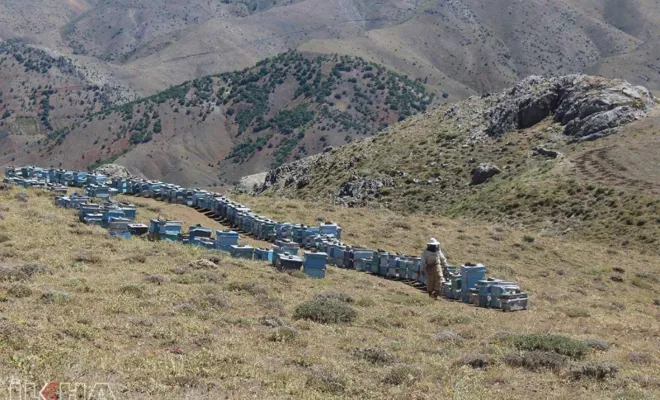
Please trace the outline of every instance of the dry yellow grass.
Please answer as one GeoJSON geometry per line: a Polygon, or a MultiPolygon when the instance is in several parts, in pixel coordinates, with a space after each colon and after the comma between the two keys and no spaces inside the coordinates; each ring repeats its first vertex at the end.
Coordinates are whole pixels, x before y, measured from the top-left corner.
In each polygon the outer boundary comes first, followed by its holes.
{"type": "MultiPolygon", "coordinates": [[[[608,253],[606,248],[538,236],[532,244],[521,241],[522,233],[484,226],[411,216],[409,231],[405,226],[385,237],[381,223],[396,217],[388,212],[326,208],[317,211],[302,203],[253,204],[255,209],[281,208],[278,218],[310,219],[319,212],[344,224],[347,242],[378,236],[378,246],[411,251],[431,232],[438,232],[453,261],[485,261],[494,275],[517,280],[530,292],[533,307],[528,311],[509,314],[446,301],[431,302],[424,294],[408,286],[358,272],[330,268],[326,280],[312,280],[279,273],[262,263],[233,260],[222,255],[216,268],[196,270],[185,265],[205,256],[202,249],[175,244],[110,238],[101,228],[78,224],[74,213],[54,207],[51,195],[30,190],[26,204],[14,198],[19,189],[0,192],[0,267],[37,263],[45,265],[51,270],[21,282],[0,282],[0,376],[34,382],[50,381],[109,382],[118,399],[293,398],[453,399],[588,398],[652,398],[659,395],[658,306],[657,282],[645,287],[634,286],[636,275],[647,274],[646,282],[658,277],[658,259],[636,253],[608,253]],[[590,353],[584,361],[613,361],[621,368],[617,376],[607,380],[570,381],[567,366],[559,372],[533,372],[505,365],[503,356],[515,352],[509,345],[492,340],[494,335],[504,330],[517,333],[560,333],[577,339],[598,338],[611,343],[608,351],[590,353]],[[296,306],[322,292],[343,292],[351,296],[359,316],[351,325],[324,325],[294,318],[296,306]],[[272,342],[274,330],[262,317],[276,317],[298,333],[290,341],[272,342]],[[475,353],[487,355],[491,363],[485,370],[455,364],[463,357],[475,353]],[[384,360],[376,365],[354,355],[355,348],[375,348],[384,360]],[[611,275],[622,275],[623,282],[610,281],[611,275]],[[626,270],[621,274],[611,271],[614,266],[626,270]]],[[[178,217],[178,207],[159,203],[164,214],[178,217]]]]}

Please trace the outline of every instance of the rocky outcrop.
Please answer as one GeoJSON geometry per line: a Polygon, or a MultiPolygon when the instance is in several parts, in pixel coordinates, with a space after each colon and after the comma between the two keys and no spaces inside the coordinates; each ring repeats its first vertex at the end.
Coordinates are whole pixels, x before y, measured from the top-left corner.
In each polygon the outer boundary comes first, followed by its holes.
{"type": "Polygon", "coordinates": [[[614,128],[645,117],[654,103],[653,97],[647,89],[617,80],[611,80],[583,75],[570,75],[559,77],[549,77],[531,76],[523,80],[496,98],[495,104],[484,112],[485,126],[472,133],[475,138],[486,136],[499,137],[512,130],[529,128],[553,114],[554,120],[564,126],[564,134],[578,140],[585,140],[606,135],[614,128]]]}
{"type": "Polygon", "coordinates": [[[322,155],[315,155],[287,164],[271,170],[266,173],[261,185],[255,186],[255,194],[261,193],[267,190],[276,188],[279,189],[293,188],[300,189],[307,185],[309,182],[307,174],[310,169],[322,155]]]}
{"type": "Polygon", "coordinates": [[[94,174],[95,173],[103,174],[111,178],[128,178],[132,177],[132,175],[127,168],[117,164],[105,164],[94,170],[94,174]]]}
{"type": "Polygon", "coordinates": [[[487,182],[489,179],[498,174],[502,172],[496,165],[489,163],[482,163],[472,170],[471,174],[472,178],[471,185],[478,185],[487,182]]]}
{"type": "Polygon", "coordinates": [[[264,182],[268,172],[263,172],[261,173],[255,174],[242,177],[232,190],[236,193],[254,194],[260,190],[264,182]]]}
{"type": "Polygon", "coordinates": [[[379,193],[382,188],[393,185],[395,181],[390,177],[385,177],[381,179],[353,174],[348,181],[344,182],[340,187],[337,194],[337,202],[342,205],[350,207],[355,207],[364,206],[379,197],[379,193]]]}

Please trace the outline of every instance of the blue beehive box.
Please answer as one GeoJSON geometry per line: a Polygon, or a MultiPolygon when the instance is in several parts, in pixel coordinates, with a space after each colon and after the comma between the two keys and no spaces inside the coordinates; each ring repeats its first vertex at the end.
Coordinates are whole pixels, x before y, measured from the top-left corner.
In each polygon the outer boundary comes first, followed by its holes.
{"type": "Polygon", "coordinates": [[[451,293],[449,297],[451,299],[456,300],[460,300],[461,298],[462,293],[463,289],[462,282],[462,277],[457,275],[453,276],[450,276],[449,280],[451,285],[451,293]]]}
{"type": "Polygon", "coordinates": [[[390,257],[389,253],[385,252],[381,252],[379,258],[379,263],[378,274],[379,276],[386,277],[388,273],[388,267],[389,269],[388,261],[390,257]]]}
{"type": "Polygon", "coordinates": [[[521,293],[519,286],[508,283],[499,283],[495,284],[490,287],[490,307],[500,309],[501,307],[501,296],[506,294],[513,293],[521,293]]]}
{"type": "Polygon", "coordinates": [[[252,260],[254,257],[254,247],[246,245],[233,245],[229,247],[229,253],[233,257],[239,258],[243,258],[247,260],[252,260]]]}
{"type": "Polygon", "coordinates": [[[288,254],[278,254],[277,266],[279,270],[300,270],[303,266],[303,259],[297,256],[288,254]]]}
{"type": "Polygon", "coordinates": [[[216,248],[225,251],[229,252],[231,245],[238,245],[239,235],[237,232],[231,231],[226,231],[216,230],[216,248]]]}
{"type": "Polygon", "coordinates": [[[486,279],[486,267],[481,264],[476,265],[464,265],[460,267],[460,272],[462,279],[462,291],[461,300],[466,303],[470,301],[469,293],[469,289],[476,288],[478,282],[486,279]]]}
{"type": "Polygon", "coordinates": [[[299,244],[292,241],[288,239],[283,239],[281,240],[276,240],[275,243],[275,249],[278,249],[283,252],[286,252],[293,255],[297,255],[300,247],[299,244]]]}
{"type": "Polygon", "coordinates": [[[127,218],[134,220],[136,217],[136,209],[132,207],[121,207],[120,210],[124,213],[124,217],[127,218]]]}
{"type": "Polygon", "coordinates": [[[344,268],[344,253],[346,250],[346,246],[341,245],[337,245],[333,247],[332,256],[333,264],[340,268],[344,268]]]}
{"type": "Polygon", "coordinates": [[[130,232],[132,236],[141,236],[147,233],[149,229],[149,227],[143,224],[128,224],[129,232],[130,232]]]}
{"type": "Polygon", "coordinates": [[[322,234],[328,235],[332,235],[338,239],[341,239],[341,228],[338,224],[332,223],[324,223],[326,224],[321,224],[319,227],[319,233],[322,234]]]}
{"type": "Polygon", "coordinates": [[[313,278],[324,278],[326,269],[327,259],[327,254],[319,252],[304,252],[304,259],[303,270],[305,274],[313,278]]]}
{"type": "Polygon", "coordinates": [[[211,238],[212,234],[212,230],[210,229],[199,226],[194,226],[196,227],[190,227],[189,230],[189,237],[191,241],[195,240],[199,238],[211,238]]]}
{"type": "Polygon", "coordinates": [[[361,258],[359,258],[354,260],[354,266],[356,271],[361,271],[365,272],[366,271],[370,271],[372,260],[371,258],[367,259],[361,258]]]}
{"type": "Polygon", "coordinates": [[[257,248],[256,250],[255,248],[254,258],[255,260],[272,262],[273,252],[272,250],[267,249],[257,248]]]}

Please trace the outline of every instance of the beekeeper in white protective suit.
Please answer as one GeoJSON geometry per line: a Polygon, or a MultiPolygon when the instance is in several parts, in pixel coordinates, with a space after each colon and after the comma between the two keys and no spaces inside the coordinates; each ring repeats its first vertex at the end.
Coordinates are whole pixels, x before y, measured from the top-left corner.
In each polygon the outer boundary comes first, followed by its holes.
{"type": "Polygon", "coordinates": [[[426,284],[428,293],[430,297],[437,298],[440,294],[441,284],[444,280],[443,276],[443,272],[447,271],[447,260],[440,248],[440,243],[435,238],[431,238],[427,244],[427,248],[423,252],[421,256],[421,266],[425,269],[427,282],[426,284]]]}

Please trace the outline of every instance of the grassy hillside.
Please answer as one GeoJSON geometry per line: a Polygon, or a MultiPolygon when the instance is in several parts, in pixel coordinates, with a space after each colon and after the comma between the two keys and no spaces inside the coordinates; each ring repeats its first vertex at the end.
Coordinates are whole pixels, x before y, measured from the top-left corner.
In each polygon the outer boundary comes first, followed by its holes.
{"type": "Polygon", "coordinates": [[[413,80],[358,58],[333,56],[305,56],[297,52],[289,52],[273,58],[264,60],[251,68],[240,71],[209,76],[175,86],[153,96],[87,114],[84,120],[48,133],[42,141],[25,149],[31,153],[15,154],[19,160],[70,168],[85,168],[116,160],[136,172],[185,184],[198,183],[208,185],[230,182],[242,175],[260,171],[321,151],[327,146],[344,144],[356,138],[370,135],[413,114],[424,111],[436,98],[435,93],[429,93],[421,80],[413,80]]]}
{"type": "Polygon", "coordinates": [[[594,141],[574,142],[562,134],[562,127],[550,117],[529,128],[511,131],[499,137],[473,140],[473,134],[489,121],[490,108],[497,101],[492,97],[474,97],[467,101],[438,108],[405,121],[374,137],[352,143],[304,164],[296,179],[282,179],[266,192],[275,192],[292,198],[343,203],[353,206],[382,206],[401,213],[440,214],[445,216],[473,218],[531,229],[544,234],[586,238],[624,247],[635,243],[657,254],[660,235],[660,184],[657,171],[659,138],[657,133],[658,107],[647,119],[625,126],[612,136],[594,141]],[[492,163],[503,171],[482,185],[470,185],[472,169],[483,163],[492,163]],[[538,146],[545,146],[560,153],[558,158],[545,157],[532,150],[538,146]]]}
{"type": "MultiPolygon", "coordinates": [[[[391,231],[380,223],[398,217],[388,212],[325,208],[320,211],[344,224],[349,241],[371,239],[379,246],[390,248],[390,240],[409,244],[409,238],[424,237],[429,229],[440,236],[452,262],[486,261],[491,275],[513,279],[531,294],[532,309],[510,314],[444,301],[433,302],[423,293],[407,285],[352,271],[330,269],[324,281],[279,273],[265,264],[214,256],[213,262],[193,262],[208,257],[199,249],[174,244],[109,238],[102,229],[79,224],[74,213],[55,207],[49,193],[13,189],[0,192],[0,295],[3,318],[0,325],[1,373],[25,382],[66,381],[87,383],[108,382],[118,399],[156,397],[204,399],[225,396],[233,398],[439,398],[566,398],[578,395],[588,398],[652,398],[660,392],[657,344],[652,337],[658,315],[658,257],[633,251],[621,252],[584,242],[542,237],[531,243],[518,232],[502,226],[451,221],[439,217],[402,219],[411,225],[391,231]],[[309,300],[327,297],[341,299],[321,302],[329,317],[343,314],[346,323],[316,323],[300,305],[309,300]]],[[[272,201],[257,208],[301,219],[312,217],[313,204],[272,201]]],[[[138,211],[142,219],[150,213],[164,213],[191,223],[197,221],[178,207],[145,200],[138,211]]]]}

